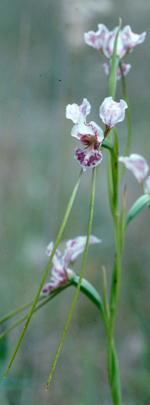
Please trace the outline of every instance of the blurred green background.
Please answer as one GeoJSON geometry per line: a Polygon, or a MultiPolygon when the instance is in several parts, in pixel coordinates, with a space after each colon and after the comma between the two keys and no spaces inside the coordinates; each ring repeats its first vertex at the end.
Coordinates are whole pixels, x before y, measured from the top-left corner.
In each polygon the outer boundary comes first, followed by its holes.
{"type": "MultiPolygon", "coordinates": [[[[6,0],[0,2],[0,105],[1,109],[0,130],[0,190],[1,272],[0,295],[1,299],[0,316],[34,298],[47,261],[45,250],[48,243],[56,238],[68,201],[80,170],[78,163],[74,159],[74,150],[78,142],[69,135],[73,124],[65,118],[66,104],[75,102],[80,105],[85,96],[92,105],[91,114],[87,121],[94,120],[101,126],[98,110],[100,105],[107,94],[107,80],[102,65],[105,61],[99,53],[84,43],[83,33],[92,30],[97,31],[97,23],[104,23],[111,31],[118,23],[118,18],[122,16],[123,26],[129,24],[134,32],[139,33],[147,31],[146,41],[137,47],[128,57],[127,62],[132,64],[132,68],[126,79],[132,117],[133,135],[131,151],[143,155],[150,165],[150,99],[149,95],[150,75],[150,54],[149,50],[150,34],[150,0],[125,0],[37,0],[6,0]]],[[[7,339],[1,343],[0,350],[0,404],[5,405],[90,405],[111,404],[106,367],[106,335],[97,309],[81,293],[48,391],[45,391],[46,382],[69,310],[74,291],[72,286],[33,316],[10,372],[4,380],[3,376],[21,330],[21,325],[8,335],[7,339]]],[[[121,293],[116,322],[115,335],[120,367],[124,405],[150,405],[150,250],[150,213],[148,208],[128,226],[124,249],[121,293]]],[[[108,203],[106,166],[107,154],[105,149],[103,162],[99,167],[92,233],[104,241],[101,245],[91,246],[84,276],[102,293],[102,265],[106,266],[109,285],[114,257],[114,238],[112,222],[108,203]]],[[[87,233],[91,171],[87,170],[84,175],[59,248],[64,250],[64,241],[87,233]]],[[[141,194],[140,186],[129,171],[125,176],[120,194],[122,198],[124,184],[127,183],[127,211],[141,194]]],[[[117,126],[120,142],[120,154],[124,152],[126,122],[117,126]]],[[[79,275],[82,260],[81,256],[74,267],[79,275]]],[[[121,83],[118,81],[117,102],[122,96],[121,83]]],[[[9,327],[8,322],[2,327],[9,327]]]]}

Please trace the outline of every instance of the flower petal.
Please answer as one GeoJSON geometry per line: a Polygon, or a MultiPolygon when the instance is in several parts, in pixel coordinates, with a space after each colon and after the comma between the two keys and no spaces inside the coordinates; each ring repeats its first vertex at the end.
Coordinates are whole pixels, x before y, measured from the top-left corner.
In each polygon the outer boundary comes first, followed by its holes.
{"type": "Polygon", "coordinates": [[[77,123],[78,121],[79,114],[81,114],[85,117],[89,114],[91,109],[91,105],[90,104],[86,98],[84,98],[82,104],[79,106],[76,104],[75,103],[71,105],[72,104],[68,104],[66,108],[66,117],[67,119],[71,119],[74,123],[77,123]]]}
{"type": "Polygon", "coordinates": [[[97,142],[97,146],[99,146],[102,141],[104,140],[104,136],[103,131],[94,121],[92,121],[88,124],[86,123],[84,118],[83,115],[80,114],[78,118],[78,123],[72,128],[71,133],[72,136],[75,137],[80,140],[81,143],[87,146],[94,142],[97,142]]]}
{"type": "Polygon", "coordinates": [[[96,33],[93,31],[89,31],[89,32],[84,34],[84,37],[85,43],[91,46],[99,51],[101,50],[105,41],[105,39],[109,32],[105,25],[101,24],[99,24],[98,27],[98,31],[96,33]]]}
{"type": "Polygon", "coordinates": [[[101,106],[99,111],[100,117],[105,125],[109,127],[110,129],[116,125],[119,122],[123,121],[125,117],[125,109],[128,107],[126,102],[124,100],[120,100],[120,102],[118,103],[114,101],[113,101],[112,97],[109,97],[105,98],[101,106]]]}
{"type": "Polygon", "coordinates": [[[140,184],[146,179],[149,169],[149,167],[145,159],[141,155],[137,154],[132,154],[128,157],[119,156],[119,161],[125,164],[126,168],[130,170],[136,178],[137,180],[140,184]]]}
{"type": "MultiPolygon", "coordinates": [[[[118,27],[115,27],[113,31],[110,31],[103,45],[103,52],[105,56],[109,59],[110,59],[113,53],[115,40],[118,29],[118,27]]],[[[121,59],[125,56],[127,49],[127,47],[123,39],[121,31],[120,31],[118,36],[117,45],[117,56],[121,59]]]]}
{"type": "Polygon", "coordinates": [[[82,167],[84,171],[89,167],[94,167],[101,163],[103,156],[101,152],[97,149],[94,149],[94,144],[90,144],[92,145],[82,150],[78,148],[75,149],[75,154],[74,156],[75,158],[79,163],[82,167]]]}
{"type": "Polygon", "coordinates": [[[41,296],[45,296],[49,295],[52,289],[52,286],[50,282],[49,283],[45,283],[42,289],[40,294],[41,296]]]}
{"type": "MultiPolygon", "coordinates": [[[[119,27],[115,27],[112,32],[108,30],[105,25],[101,24],[98,25],[98,30],[96,33],[92,31],[88,31],[90,32],[84,34],[84,38],[86,43],[99,51],[101,51],[106,58],[109,59],[111,58],[113,52],[115,39],[118,28],[119,27]]],[[[145,40],[146,32],[144,32],[140,35],[136,34],[133,33],[129,25],[126,25],[122,31],[120,29],[117,42],[117,54],[121,61],[128,53],[129,50],[131,52],[134,47],[141,43],[145,40]]]]}
{"type": "MultiPolygon", "coordinates": [[[[87,236],[78,236],[77,238],[67,241],[66,246],[66,247],[63,258],[64,267],[67,267],[69,261],[71,264],[75,261],[79,254],[83,252],[85,248],[87,236]]],[[[90,237],[89,244],[99,243],[102,242],[101,240],[96,237],[92,235],[90,237]]]]}
{"type": "MultiPolygon", "coordinates": [[[[54,254],[52,262],[54,263],[55,262],[59,261],[59,260],[61,256],[61,252],[57,249],[56,248],[55,254],[54,254]]],[[[49,258],[51,254],[54,246],[53,242],[50,242],[46,249],[46,253],[49,258]]]]}
{"type": "Polygon", "coordinates": [[[130,26],[128,24],[127,27],[126,25],[122,31],[122,35],[123,39],[126,44],[127,48],[131,51],[135,46],[144,42],[146,36],[146,32],[144,32],[140,35],[133,33],[130,26]]]}

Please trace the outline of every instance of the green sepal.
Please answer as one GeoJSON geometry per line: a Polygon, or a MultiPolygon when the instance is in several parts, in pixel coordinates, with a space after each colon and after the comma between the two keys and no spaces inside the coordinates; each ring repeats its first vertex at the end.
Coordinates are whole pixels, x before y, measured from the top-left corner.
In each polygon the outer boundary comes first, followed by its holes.
{"type": "Polygon", "coordinates": [[[144,194],[133,204],[127,215],[125,222],[125,229],[126,229],[130,222],[143,210],[147,207],[150,206],[150,194],[144,194]]]}

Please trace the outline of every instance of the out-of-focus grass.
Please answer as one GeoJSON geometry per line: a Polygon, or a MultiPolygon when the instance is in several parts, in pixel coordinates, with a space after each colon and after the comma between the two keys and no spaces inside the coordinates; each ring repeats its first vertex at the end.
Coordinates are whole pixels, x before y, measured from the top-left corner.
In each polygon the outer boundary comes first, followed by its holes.
{"type": "MultiPolygon", "coordinates": [[[[101,125],[98,113],[99,106],[107,94],[107,80],[102,67],[104,61],[98,52],[84,44],[82,32],[97,28],[97,23],[104,23],[111,29],[118,24],[118,17],[122,17],[123,25],[130,24],[134,32],[140,33],[147,30],[147,38],[145,43],[136,48],[127,61],[133,65],[127,79],[127,84],[131,108],[133,129],[132,152],[141,153],[150,164],[149,119],[150,100],[149,95],[149,27],[150,9],[149,0],[139,2],[135,5],[135,1],[93,2],[42,1],[32,3],[6,0],[0,7],[1,40],[0,45],[1,54],[0,85],[1,126],[0,149],[0,183],[1,277],[0,290],[1,302],[0,311],[1,315],[34,298],[46,263],[45,247],[50,241],[55,239],[68,201],[80,169],[73,157],[77,141],[69,136],[73,124],[64,118],[66,104],[75,102],[81,104],[83,97],[87,97],[92,106],[91,114],[88,120],[94,120],[101,125]]],[[[45,393],[45,385],[66,319],[74,290],[71,288],[33,316],[31,323],[25,336],[11,370],[4,381],[2,377],[18,338],[21,326],[11,333],[0,347],[1,364],[0,401],[3,405],[50,404],[78,405],[105,404],[111,403],[106,368],[106,337],[98,312],[87,299],[80,294],[76,307],[49,390],[45,393]]],[[[149,210],[147,209],[130,226],[127,231],[123,261],[123,270],[120,300],[116,322],[116,340],[120,366],[123,391],[123,400],[125,405],[138,405],[150,403],[149,379],[150,375],[150,352],[149,343],[150,329],[149,300],[150,279],[149,264],[150,257],[149,210]]],[[[109,285],[114,253],[114,240],[112,223],[108,206],[106,166],[106,151],[104,151],[104,159],[99,168],[92,233],[103,240],[102,246],[90,247],[85,276],[101,292],[102,275],[101,264],[106,266],[109,285]]],[[[86,234],[91,173],[87,171],[84,175],[77,197],[64,234],[64,240],[86,234]]],[[[139,186],[130,173],[126,173],[124,183],[127,182],[127,211],[141,192],[139,186]]],[[[118,126],[120,145],[120,152],[122,155],[126,127],[123,123],[118,126]]],[[[117,98],[122,97],[120,82],[118,84],[117,98]]],[[[74,268],[80,273],[81,258],[74,268]]]]}

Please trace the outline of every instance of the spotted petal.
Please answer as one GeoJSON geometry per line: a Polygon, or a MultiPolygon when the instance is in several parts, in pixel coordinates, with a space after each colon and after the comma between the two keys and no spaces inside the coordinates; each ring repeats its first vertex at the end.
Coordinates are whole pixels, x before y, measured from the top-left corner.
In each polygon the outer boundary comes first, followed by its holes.
{"type": "MultiPolygon", "coordinates": [[[[56,249],[55,254],[54,254],[52,262],[54,263],[55,262],[59,261],[59,260],[61,256],[61,251],[60,253],[59,249],[56,249]]],[[[46,249],[46,253],[49,258],[51,254],[54,246],[53,242],[50,242],[46,249]]]]}
{"type": "Polygon", "coordinates": [[[125,117],[125,109],[128,107],[125,101],[121,99],[119,103],[114,101],[113,101],[112,97],[108,97],[106,98],[105,98],[101,106],[100,107],[99,113],[102,120],[105,125],[111,129],[113,127],[119,122],[123,121],[125,117]]]}
{"type": "Polygon", "coordinates": [[[75,137],[80,140],[81,143],[88,146],[93,142],[97,142],[97,145],[98,147],[103,140],[104,138],[104,135],[102,129],[93,121],[91,121],[88,125],[86,122],[82,114],[80,114],[78,118],[78,123],[72,128],[71,133],[72,136],[75,137]]]}
{"type": "MultiPolygon", "coordinates": [[[[87,236],[80,236],[78,237],[70,240],[66,242],[66,247],[63,258],[63,263],[66,268],[69,262],[72,264],[77,259],[78,255],[84,251],[86,243],[87,236]]],[[[99,243],[102,241],[96,237],[92,235],[90,237],[89,244],[99,243]]]]}
{"type": "MultiPolygon", "coordinates": [[[[113,53],[115,40],[118,29],[116,26],[112,32],[111,30],[107,36],[106,40],[104,43],[103,48],[103,52],[105,56],[109,59],[110,59],[113,53]]],[[[123,39],[121,31],[120,31],[118,36],[117,45],[117,56],[121,59],[125,56],[127,49],[127,47],[123,39]]]]}
{"type": "Polygon", "coordinates": [[[149,169],[149,167],[145,159],[141,155],[137,154],[132,154],[128,157],[119,156],[119,161],[125,164],[126,168],[130,170],[136,178],[137,180],[140,184],[146,179],[149,169]]]}
{"type": "Polygon", "coordinates": [[[74,156],[75,158],[79,163],[82,167],[84,172],[87,168],[92,168],[96,166],[102,162],[103,156],[101,152],[97,149],[94,149],[94,144],[92,144],[89,147],[82,150],[83,149],[77,148],[75,150],[75,154],[74,156]]]}
{"type": "Polygon", "coordinates": [[[107,36],[109,32],[105,25],[101,24],[98,24],[98,31],[96,33],[93,31],[89,31],[89,32],[84,34],[84,37],[85,43],[91,46],[99,51],[101,50],[104,44],[106,37],[107,36]]]}
{"type": "Polygon", "coordinates": [[[76,104],[75,103],[71,105],[72,104],[68,104],[66,108],[66,118],[70,119],[75,123],[79,122],[78,121],[78,118],[80,114],[82,114],[84,118],[89,114],[91,109],[91,105],[90,104],[86,98],[84,98],[82,104],[79,106],[76,104]]]}
{"type": "Polygon", "coordinates": [[[125,26],[122,32],[122,36],[125,43],[127,47],[131,52],[133,48],[139,44],[143,43],[144,41],[146,36],[146,32],[144,32],[140,35],[133,33],[130,26],[128,25],[126,26],[125,26]]]}

